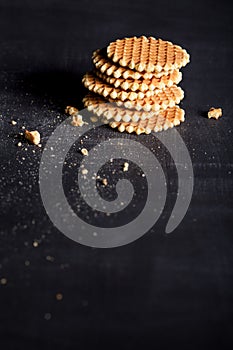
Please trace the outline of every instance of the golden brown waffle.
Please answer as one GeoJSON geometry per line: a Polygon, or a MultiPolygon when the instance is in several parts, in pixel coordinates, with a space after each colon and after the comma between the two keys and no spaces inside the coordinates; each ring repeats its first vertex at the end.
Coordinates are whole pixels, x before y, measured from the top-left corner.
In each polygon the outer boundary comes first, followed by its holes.
{"type": "Polygon", "coordinates": [[[115,102],[111,103],[109,102],[101,96],[93,93],[88,93],[83,99],[83,103],[86,108],[91,112],[95,114],[100,117],[104,117],[107,120],[115,121],[120,122],[118,121],[128,122],[132,121],[137,122],[142,119],[143,120],[150,118],[150,117],[157,112],[150,113],[152,112],[146,112],[142,110],[140,111],[129,109],[122,107],[118,107],[115,102]]]}
{"type": "Polygon", "coordinates": [[[184,121],[184,111],[177,106],[169,107],[165,110],[161,110],[156,112],[146,112],[133,110],[129,110],[125,108],[118,107],[113,103],[109,103],[104,99],[97,95],[90,93],[83,99],[84,106],[90,111],[101,117],[103,122],[106,124],[110,124],[110,127],[117,128],[121,131],[133,132],[140,133],[149,133],[152,131],[160,131],[180,124],[180,122],[184,121]]]}
{"type": "Polygon", "coordinates": [[[136,92],[130,91],[126,91],[119,88],[115,88],[114,86],[107,83],[106,83],[98,77],[93,73],[89,72],[84,75],[84,76],[82,81],[84,85],[88,90],[98,94],[108,99],[110,98],[114,100],[118,100],[125,101],[129,100],[130,101],[140,100],[145,98],[148,97],[148,98],[159,92],[159,90],[156,90],[152,91],[148,90],[145,92],[138,91],[136,92]]]}
{"type": "Polygon", "coordinates": [[[181,88],[174,85],[170,86],[172,87],[168,87],[163,90],[159,90],[159,92],[153,96],[138,100],[130,101],[129,100],[125,101],[109,99],[108,98],[109,102],[115,102],[117,106],[123,107],[131,109],[142,110],[149,112],[150,111],[157,111],[161,109],[165,109],[168,107],[172,107],[180,103],[180,102],[184,97],[184,92],[181,88]]]}
{"type": "Polygon", "coordinates": [[[136,70],[140,72],[158,72],[178,69],[186,65],[189,61],[189,55],[186,50],[183,49],[179,46],[167,41],[150,37],[140,36],[142,37],[135,37],[119,39],[109,44],[107,48],[107,56],[115,62],[120,64],[121,66],[136,70]]]}
{"type": "Polygon", "coordinates": [[[121,132],[125,131],[129,133],[136,132],[137,135],[144,133],[148,134],[152,132],[152,131],[156,132],[168,129],[178,125],[185,120],[184,116],[185,114],[184,110],[183,110],[177,106],[169,107],[165,110],[160,110],[159,113],[154,114],[151,118],[143,120],[139,120],[138,122],[117,122],[113,121],[108,124],[113,128],[117,128],[121,132]]]}
{"type": "Polygon", "coordinates": [[[154,78],[150,79],[140,79],[142,80],[131,79],[115,78],[102,73],[98,70],[95,71],[95,74],[101,79],[107,83],[112,85],[116,88],[120,88],[124,90],[139,91],[144,92],[148,90],[153,91],[156,89],[163,89],[168,86],[169,87],[173,85],[174,84],[178,84],[182,79],[182,73],[178,70],[176,69],[170,73],[159,78],[152,77],[154,78]]]}
{"type": "Polygon", "coordinates": [[[95,66],[100,72],[109,76],[113,76],[114,78],[133,79],[152,79],[153,77],[158,78],[159,78],[171,72],[172,71],[163,71],[155,73],[143,72],[138,72],[125,67],[123,67],[115,63],[107,57],[105,49],[99,49],[95,51],[94,50],[92,57],[93,63],[95,66]]]}

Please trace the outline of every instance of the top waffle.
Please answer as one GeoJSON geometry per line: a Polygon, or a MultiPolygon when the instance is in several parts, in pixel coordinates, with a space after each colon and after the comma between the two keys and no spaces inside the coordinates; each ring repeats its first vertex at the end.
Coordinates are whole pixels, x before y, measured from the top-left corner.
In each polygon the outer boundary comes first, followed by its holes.
{"type": "Polygon", "coordinates": [[[155,72],[168,71],[181,68],[189,62],[189,55],[186,50],[182,49],[180,46],[172,44],[171,42],[161,40],[150,37],[140,36],[142,37],[135,37],[119,39],[109,44],[107,48],[107,56],[115,62],[119,63],[121,66],[130,68],[140,72],[155,72]]]}

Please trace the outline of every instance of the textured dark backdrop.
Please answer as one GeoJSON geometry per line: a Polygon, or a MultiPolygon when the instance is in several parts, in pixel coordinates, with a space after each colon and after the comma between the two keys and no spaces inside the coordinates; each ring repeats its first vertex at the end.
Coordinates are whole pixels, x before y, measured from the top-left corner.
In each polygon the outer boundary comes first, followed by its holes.
{"type": "MultiPolygon", "coordinates": [[[[0,279],[7,278],[7,285],[0,285],[0,343],[3,349],[87,349],[97,347],[133,349],[155,347],[162,349],[174,348],[197,349],[230,349],[233,345],[233,277],[232,196],[232,129],[233,49],[232,7],[230,1],[138,1],[42,0],[38,1],[0,0],[0,199],[1,234],[0,253],[0,279]],[[42,150],[25,144],[20,148],[16,146],[21,126],[41,130],[43,147],[52,130],[64,119],[64,105],[73,104],[81,107],[82,88],[80,82],[81,75],[91,67],[91,52],[116,38],[142,34],[168,39],[185,47],[191,53],[191,63],[184,69],[182,85],[187,96],[182,104],[186,111],[186,122],[178,128],[192,156],[195,179],[193,198],[187,214],[180,226],[169,236],[164,235],[164,228],[174,202],[176,175],[170,168],[169,159],[160,154],[161,162],[166,169],[171,191],[163,215],[154,228],[139,240],[124,247],[106,250],[89,248],[72,242],[53,227],[44,210],[39,193],[38,180],[38,167],[42,150]],[[205,112],[213,105],[222,107],[224,115],[219,121],[207,120],[205,112]],[[57,301],[55,297],[58,292],[63,293],[63,301],[57,301]],[[9,124],[12,119],[17,121],[16,127],[9,124]],[[38,248],[32,246],[35,240],[39,242],[38,248]]],[[[143,135],[140,140],[148,142],[143,135]]]]}

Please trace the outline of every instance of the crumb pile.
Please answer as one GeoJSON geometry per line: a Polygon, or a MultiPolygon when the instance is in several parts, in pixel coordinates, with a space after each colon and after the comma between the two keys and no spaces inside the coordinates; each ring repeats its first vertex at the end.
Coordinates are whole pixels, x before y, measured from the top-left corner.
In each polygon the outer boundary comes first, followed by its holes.
{"type": "Polygon", "coordinates": [[[135,132],[138,134],[154,131],[160,131],[180,124],[184,119],[184,110],[177,106],[184,97],[184,93],[182,89],[176,85],[182,80],[182,75],[180,69],[186,65],[189,61],[189,54],[179,46],[163,40],[143,36],[120,39],[110,43],[107,48],[96,50],[93,54],[92,58],[94,66],[94,70],[85,74],[82,81],[84,85],[90,92],[83,99],[84,106],[91,111],[105,123],[108,123],[111,127],[116,128],[120,131],[135,132]]]}

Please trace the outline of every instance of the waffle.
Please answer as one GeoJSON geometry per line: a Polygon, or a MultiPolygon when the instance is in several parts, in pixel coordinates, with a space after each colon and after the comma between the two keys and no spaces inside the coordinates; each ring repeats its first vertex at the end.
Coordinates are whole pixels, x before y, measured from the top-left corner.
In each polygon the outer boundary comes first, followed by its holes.
{"type": "Polygon", "coordinates": [[[150,113],[152,112],[146,112],[142,110],[140,111],[129,109],[123,107],[119,107],[114,103],[110,103],[105,99],[101,96],[93,93],[88,93],[83,99],[84,107],[95,114],[99,117],[104,117],[105,120],[128,122],[132,121],[137,122],[140,120],[144,120],[149,118],[157,112],[150,113]]]}
{"type": "Polygon", "coordinates": [[[181,88],[174,85],[170,86],[172,87],[168,87],[163,90],[159,90],[159,92],[153,96],[144,98],[145,99],[130,101],[129,100],[125,101],[109,99],[108,98],[109,102],[115,102],[117,106],[123,107],[131,109],[142,110],[149,112],[150,111],[157,111],[161,109],[165,109],[168,107],[172,107],[180,103],[180,102],[184,97],[184,92],[181,88]]]}
{"type": "Polygon", "coordinates": [[[148,134],[152,132],[152,131],[156,132],[168,129],[178,125],[185,120],[184,116],[185,112],[177,106],[175,106],[170,108],[170,107],[165,110],[162,110],[152,116],[148,119],[142,120],[137,121],[139,122],[119,122],[113,121],[108,124],[113,128],[117,128],[121,132],[125,131],[129,133],[136,132],[137,135],[144,133],[148,134]]]}
{"type": "Polygon", "coordinates": [[[148,37],[142,36],[140,37],[135,37],[119,39],[109,44],[107,48],[107,56],[115,62],[121,65],[121,66],[130,68],[140,72],[157,72],[179,69],[184,66],[189,62],[189,54],[183,49],[180,46],[172,44],[171,42],[153,38],[154,37],[148,37]]]}
{"type": "Polygon", "coordinates": [[[176,69],[170,73],[159,78],[154,77],[151,79],[143,79],[139,80],[133,79],[115,78],[102,73],[98,70],[95,71],[95,74],[101,79],[107,83],[112,85],[116,88],[120,88],[124,90],[139,91],[144,92],[148,90],[153,91],[156,89],[163,89],[168,86],[169,87],[173,85],[174,84],[178,84],[182,79],[182,74],[180,71],[176,69]]]}
{"type": "Polygon", "coordinates": [[[141,111],[131,110],[124,108],[118,107],[113,103],[109,103],[103,98],[99,96],[92,93],[88,93],[83,100],[84,106],[90,111],[96,114],[97,116],[102,118],[102,122],[109,125],[113,128],[118,128],[120,132],[126,131],[129,133],[136,132],[137,134],[146,133],[148,134],[152,131],[161,131],[178,125],[184,121],[184,110],[183,110],[177,106],[169,107],[165,110],[160,110],[156,112],[150,112],[150,113],[141,111]]]}
{"type": "Polygon", "coordinates": [[[107,57],[105,49],[99,49],[95,51],[94,50],[92,57],[92,59],[93,63],[97,70],[98,70],[102,73],[113,77],[117,79],[119,78],[128,79],[152,79],[153,77],[158,78],[159,78],[172,72],[170,71],[163,71],[155,73],[143,72],[138,72],[125,67],[123,67],[115,63],[107,57]]]}
{"type": "Polygon", "coordinates": [[[120,88],[116,88],[112,85],[106,83],[94,74],[95,73],[89,72],[84,75],[84,76],[82,81],[84,85],[88,90],[98,94],[104,97],[109,99],[110,98],[114,100],[126,101],[127,100],[131,101],[140,100],[145,98],[148,97],[148,98],[160,91],[158,89],[153,91],[147,90],[146,92],[136,91],[138,92],[132,91],[127,91],[123,90],[120,88]]]}

